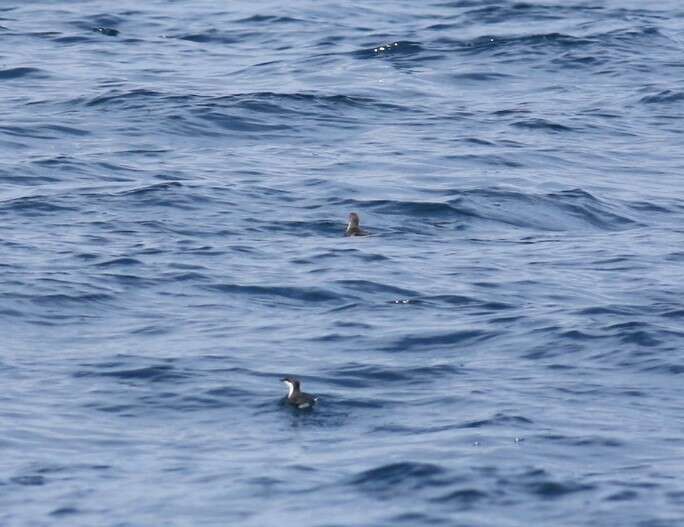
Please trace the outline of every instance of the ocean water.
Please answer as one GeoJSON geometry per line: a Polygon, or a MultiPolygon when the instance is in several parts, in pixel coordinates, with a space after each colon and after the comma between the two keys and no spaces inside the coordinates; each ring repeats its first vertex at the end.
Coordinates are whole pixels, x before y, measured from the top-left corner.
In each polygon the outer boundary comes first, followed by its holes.
{"type": "Polygon", "coordinates": [[[492,0],[345,2],[295,0],[287,2],[5,0],[0,12],[0,526],[472,526],[681,526],[684,518],[684,4],[674,0],[530,1],[492,0]],[[305,390],[321,397],[313,412],[295,412],[283,404],[282,375],[299,376],[305,390]],[[348,212],[358,211],[369,238],[342,237],[348,212]]]}

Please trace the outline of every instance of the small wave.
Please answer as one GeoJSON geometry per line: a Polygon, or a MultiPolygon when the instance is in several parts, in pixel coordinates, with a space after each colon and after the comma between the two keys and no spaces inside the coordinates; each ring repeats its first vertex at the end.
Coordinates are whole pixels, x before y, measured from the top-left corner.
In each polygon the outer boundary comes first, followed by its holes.
{"type": "Polygon", "coordinates": [[[578,10],[582,10],[582,6],[576,5],[571,8],[561,5],[545,5],[536,3],[518,2],[512,3],[503,3],[499,5],[490,5],[483,7],[479,7],[465,11],[462,16],[464,23],[489,24],[544,21],[562,19],[566,17],[570,14],[575,14],[578,10]]]}
{"type": "Polygon", "coordinates": [[[639,101],[645,104],[665,104],[679,102],[684,100],[684,91],[674,91],[669,89],[660,92],[656,94],[642,97],[639,101]]]}
{"type": "Polygon", "coordinates": [[[529,425],[533,424],[533,421],[525,417],[516,415],[509,415],[501,413],[498,413],[491,418],[482,420],[471,421],[459,426],[462,428],[478,428],[490,426],[497,426],[504,425],[508,426],[515,425],[529,425]]]}
{"type": "Polygon", "coordinates": [[[458,51],[469,54],[492,53],[515,56],[519,58],[521,54],[530,53],[537,53],[541,51],[555,51],[559,49],[572,49],[591,45],[595,40],[557,33],[509,36],[485,35],[468,40],[460,40],[444,37],[436,39],[435,43],[446,47],[445,51],[458,51]]]}
{"type": "Polygon", "coordinates": [[[451,364],[438,364],[430,366],[405,368],[355,363],[351,363],[334,369],[326,379],[327,383],[346,387],[361,388],[376,386],[380,383],[399,383],[403,385],[412,384],[418,384],[461,373],[459,368],[451,364]]]}
{"type": "Polygon", "coordinates": [[[281,24],[300,23],[304,22],[304,20],[287,16],[271,15],[255,15],[234,21],[239,24],[261,24],[265,23],[272,24],[281,24]]]}
{"type": "Polygon", "coordinates": [[[361,292],[375,294],[380,294],[397,295],[405,297],[413,297],[419,294],[415,291],[401,288],[372,281],[364,280],[338,280],[333,283],[341,285],[348,289],[361,292]]]}
{"type": "Polygon", "coordinates": [[[552,481],[541,481],[528,484],[527,486],[528,490],[542,498],[550,499],[557,498],[568,494],[591,490],[594,489],[594,485],[582,484],[571,481],[562,482],[552,481]]]}
{"type": "Polygon", "coordinates": [[[404,352],[409,351],[421,351],[444,347],[461,346],[475,342],[479,342],[496,336],[495,332],[471,329],[467,330],[444,332],[437,332],[420,335],[413,334],[397,338],[394,342],[383,347],[386,351],[404,352]]]}
{"type": "Polygon", "coordinates": [[[215,29],[211,29],[200,33],[184,34],[174,36],[166,35],[167,38],[173,38],[198,43],[209,43],[230,44],[234,44],[240,42],[241,38],[233,32],[226,32],[215,29]]]}
{"type": "Polygon", "coordinates": [[[41,305],[71,305],[69,304],[80,305],[86,303],[96,303],[109,302],[115,300],[112,295],[101,293],[87,293],[83,294],[75,294],[71,295],[65,294],[57,294],[35,295],[30,297],[31,302],[41,305]]]}
{"type": "Polygon", "coordinates": [[[396,515],[390,518],[388,525],[408,525],[409,527],[422,526],[438,526],[445,525],[449,526],[454,524],[451,518],[447,516],[439,516],[432,514],[413,512],[408,513],[404,513],[396,515]]]}
{"type": "Polygon", "coordinates": [[[125,267],[135,265],[141,265],[144,263],[134,258],[128,257],[122,257],[95,264],[95,266],[107,268],[112,267],[118,267],[122,266],[125,267]]]}
{"type": "Polygon", "coordinates": [[[573,68],[577,69],[581,68],[585,68],[590,70],[606,63],[608,59],[592,55],[579,54],[573,51],[569,51],[560,55],[552,60],[552,63],[559,65],[564,68],[573,68]]]}
{"type": "Polygon", "coordinates": [[[276,286],[270,287],[266,286],[227,284],[214,284],[205,286],[204,287],[210,290],[232,295],[249,296],[257,298],[282,298],[315,303],[339,301],[343,298],[339,295],[319,288],[311,287],[288,287],[276,286]]]}
{"type": "Polygon", "coordinates": [[[48,76],[45,71],[37,68],[29,67],[17,67],[1,70],[0,71],[0,80],[7,80],[16,79],[24,77],[34,77],[43,78],[48,76]]]}
{"type": "MultiPolygon", "coordinates": [[[[491,82],[505,79],[508,80],[514,76],[511,75],[493,72],[467,72],[465,73],[460,73],[452,74],[451,78],[457,81],[491,82]]],[[[489,144],[486,141],[482,143],[489,144]]]]}
{"type": "Polygon", "coordinates": [[[517,121],[512,123],[512,126],[536,130],[546,130],[556,132],[564,132],[575,131],[572,127],[553,122],[540,118],[530,119],[517,121]]]}
{"type": "Polygon", "coordinates": [[[120,26],[127,21],[125,17],[108,13],[97,13],[93,14],[87,15],[77,20],[72,21],[71,25],[84,29],[88,29],[94,27],[107,27],[114,28],[120,26]]]}
{"type": "Polygon", "coordinates": [[[445,470],[440,466],[428,463],[406,462],[400,462],[380,466],[357,474],[351,481],[352,485],[357,486],[367,492],[376,493],[392,492],[397,493],[407,492],[433,486],[442,486],[444,482],[445,470]]]}
{"type": "Polygon", "coordinates": [[[112,370],[107,369],[106,364],[101,367],[96,369],[84,370],[79,371],[74,374],[77,377],[109,377],[129,381],[169,382],[184,379],[189,376],[187,373],[179,371],[171,365],[156,365],[130,369],[112,370]]]}
{"type": "Polygon", "coordinates": [[[85,106],[97,106],[108,105],[125,104],[130,105],[131,103],[150,98],[159,98],[165,96],[160,92],[140,88],[122,92],[115,90],[104,95],[100,95],[90,99],[85,102],[85,106]]]}
{"type": "Polygon", "coordinates": [[[10,481],[15,484],[23,486],[41,486],[47,483],[47,479],[40,475],[21,475],[10,478],[10,481]]]}
{"type": "Polygon", "coordinates": [[[334,204],[371,209],[385,215],[391,214],[440,219],[450,218],[457,221],[492,221],[519,227],[553,231],[562,231],[583,228],[596,228],[602,230],[619,230],[637,225],[636,221],[628,217],[621,209],[623,204],[610,204],[580,189],[576,189],[546,194],[536,194],[495,188],[483,189],[440,191],[447,196],[458,196],[445,201],[421,201],[379,200],[371,201],[339,200],[334,204]]]}
{"type": "Polygon", "coordinates": [[[51,125],[43,125],[42,129],[59,132],[61,134],[83,137],[82,136],[92,135],[90,131],[79,128],[62,125],[49,124],[51,125]]]}
{"type": "Polygon", "coordinates": [[[684,309],[672,309],[662,313],[662,316],[668,318],[684,318],[684,309]]]}
{"type": "Polygon", "coordinates": [[[467,191],[462,199],[451,202],[455,204],[461,203],[474,215],[490,219],[494,219],[515,225],[541,228],[545,230],[568,230],[581,226],[598,228],[604,230],[617,230],[636,224],[634,220],[611,210],[618,207],[609,205],[581,189],[575,189],[540,196],[499,190],[467,191]],[[490,198],[485,202],[480,198],[490,198]],[[473,208],[474,203],[477,208],[473,208]]]}
{"type": "Polygon", "coordinates": [[[441,496],[432,499],[431,501],[435,503],[446,503],[453,504],[455,503],[464,506],[469,506],[490,496],[487,493],[477,489],[467,488],[453,491],[441,496]]]}
{"type": "Polygon", "coordinates": [[[54,38],[53,41],[57,43],[64,44],[77,44],[93,42],[91,37],[79,35],[71,35],[69,36],[62,36],[54,38]]]}
{"type": "Polygon", "coordinates": [[[573,480],[559,481],[549,477],[545,470],[532,470],[525,473],[519,477],[520,485],[529,492],[545,499],[556,499],[569,494],[591,490],[595,488],[593,485],[581,483],[573,480]]]}
{"type": "Polygon", "coordinates": [[[174,189],[183,187],[182,183],[175,181],[169,181],[171,182],[166,182],[147,185],[139,187],[118,192],[118,195],[125,196],[130,196],[143,195],[151,193],[161,192],[174,189]]]}

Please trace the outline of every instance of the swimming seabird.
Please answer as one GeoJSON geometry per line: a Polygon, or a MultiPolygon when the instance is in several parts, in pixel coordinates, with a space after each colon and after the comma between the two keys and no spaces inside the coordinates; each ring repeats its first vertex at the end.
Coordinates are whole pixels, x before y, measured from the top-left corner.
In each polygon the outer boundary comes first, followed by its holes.
{"type": "Polygon", "coordinates": [[[359,223],[360,221],[358,213],[352,212],[349,215],[348,223],[345,232],[345,236],[366,236],[369,234],[360,228],[359,223]]]}
{"type": "Polygon", "coordinates": [[[290,377],[286,377],[280,380],[287,385],[288,389],[287,402],[292,405],[300,409],[310,408],[315,404],[318,398],[306,393],[300,391],[300,380],[290,377]]]}

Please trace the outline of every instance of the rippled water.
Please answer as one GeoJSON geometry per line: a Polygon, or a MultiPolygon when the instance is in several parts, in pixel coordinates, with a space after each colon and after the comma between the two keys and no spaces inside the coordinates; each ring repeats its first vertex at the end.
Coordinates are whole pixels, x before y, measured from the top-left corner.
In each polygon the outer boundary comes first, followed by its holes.
{"type": "Polygon", "coordinates": [[[0,522],[3,526],[280,525],[332,526],[439,525],[477,526],[600,525],[675,526],[684,519],[684,247],[684,6],[675,0],[652,3],[631,0],[519,2],[499,0],[332,2],[15,1],[0,5],[0,332],[0,522]],[[282,404],[284,374],[297,376],[321,400],[314,412],[296,413],[282,404]],[[373,237],[342,238],[346,216],[354,209],[373,237]]]}

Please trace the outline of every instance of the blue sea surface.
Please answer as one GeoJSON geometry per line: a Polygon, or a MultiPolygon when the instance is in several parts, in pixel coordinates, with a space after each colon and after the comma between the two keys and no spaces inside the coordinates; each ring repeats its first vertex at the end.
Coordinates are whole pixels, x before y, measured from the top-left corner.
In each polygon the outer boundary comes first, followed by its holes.
{"type": "Polygon", "coordinates": [[[286,526],[318,527],[419,526],[507,527],[554,526],[684,526],[684,4],[678,0],[528,0],[330,1],[6,0],[0,6],[0,523],[3,527],[286,526]],[[313,411],[298,412],[284,405],[283,375],[300,377],[303,389],[321,398],[313,411]],[[344,238],[346,217],[357,211],[369,237],[344,238]]]}

